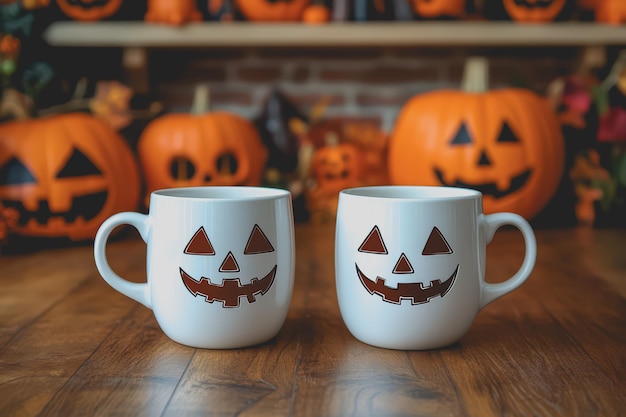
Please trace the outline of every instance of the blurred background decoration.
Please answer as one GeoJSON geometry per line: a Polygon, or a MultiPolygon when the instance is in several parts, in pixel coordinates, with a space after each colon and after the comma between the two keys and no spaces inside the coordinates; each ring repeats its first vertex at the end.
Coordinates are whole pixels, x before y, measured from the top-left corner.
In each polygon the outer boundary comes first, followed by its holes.
{"type": "Polygon", "coordinates": [[[186,0],[170,1],[158,0],[6,0],[0,2],[0,249],[5,252],[90,242],[103,219],[120,210],[147,210],[149,194],[153,189],[194,185],[257,185],[290,189],[297,222],[333,222],[340,189],[364,185],[405,184],[464,186],[483,191],[485,212],[513,211],[529,219],[535,227],[622,227],[626,225],[626,53],[619,49],[625,45],[589,47],[524,46],[523,40],[511,47],[455,46],[410,48],[386,43],[372,47],[281,48],[240,46],[229,48],[58,47],[46,44],[45,33],[52,24],[77,22],[87,28],[111,22],[135,22],[146,27],[183,31],[186,25],[244,23],[251,25],[286,22],[317,26],[320,32],[325,24],[368,25],[372,20],[421,24],[503,21],[503,25],[556,25],[560,22],[582,22],[605,27],[619,26],[626,22],[626,0],[186,0]]]}
{"type": "Polygon", "coordinates": [[[488,91],[488,61],[484,58],[469,58],[466,64],[461,91],[444,90],[418,95],[409,101],[400,114],[390,139],[389,168],[391,182],[400,185],[424,185],[455,186],[476,189],[482,192],[484,211],[488,214],[499,212],[513,212],[530,219],[543,208],[555,192],[563,174],[564,146],[558,119],[544,98],[526,89],[511,88],[488,91]]]}

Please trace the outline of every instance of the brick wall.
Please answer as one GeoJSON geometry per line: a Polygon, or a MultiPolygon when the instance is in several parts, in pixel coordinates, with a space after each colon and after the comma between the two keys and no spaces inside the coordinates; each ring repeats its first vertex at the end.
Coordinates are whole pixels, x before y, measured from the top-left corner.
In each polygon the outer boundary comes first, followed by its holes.
{"type": "Polygon", "coordinates": [[[439,88],[457,88],[461,79],[464,60],[469,56],[481,55],[490,57],[490,80],[492,88],[510,85],[523,85],[543,94],[549,82],[557,76],[570,72],[575,68],[580,50],[576,48],[438,48],[284,49],[273,49],[154,50],[150,54],[150,71],[153,90],[170,111],[189,111],[194,88],[197,83],[209,83],[211,87],[211,110],[230,110],[250,119],[259,113],[265,99],[273,88],[278,88],[307,115],[319,101],[328,100],[327,116],[348,116],[378,120],[383,129],[390,130],[400,108],[413,95],[439,88]]]}

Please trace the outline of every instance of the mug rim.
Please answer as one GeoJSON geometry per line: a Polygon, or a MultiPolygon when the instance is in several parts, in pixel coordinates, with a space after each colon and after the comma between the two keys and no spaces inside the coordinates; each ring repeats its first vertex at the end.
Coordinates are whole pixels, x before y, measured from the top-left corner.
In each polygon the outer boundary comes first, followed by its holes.
{"type": "Polygon", "coordinates": [[[215,202],[224,201],[261,200],[272,200],[283,197],[287,197],[291,194],[289,190],[271,187],[251,186],[194,186],[192,187],[177,187],[160,189],[151,192],[151,197],[168,198],[175,198],[198,201],[208,201],[215,202]]]}
{"type": "Polygon", "coordinates": [[[349,188],[340,191],[340,194],[347,196],[402,201],[421,201],[452,200],[479,199],[482,197],[482,193],[476,190],[467,188],[446,186],[383,185],[381,186],[368,186],[349,188]]]}

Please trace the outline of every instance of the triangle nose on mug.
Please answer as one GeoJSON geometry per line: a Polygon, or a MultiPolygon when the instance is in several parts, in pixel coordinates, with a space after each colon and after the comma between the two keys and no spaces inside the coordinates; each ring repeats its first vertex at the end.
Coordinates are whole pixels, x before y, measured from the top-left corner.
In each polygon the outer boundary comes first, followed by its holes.
{"type": "Polygon", "coordinates": [[[407,257],[404,253],[402,253],[395,266],[392,272],[392,273],[397,274],[410,274],[414,273],[414,270],[407,257]]]}
{"type": "Polygon", "coordinates": [[[239,272],[240,270],[236,260],[234,256],[231,251],[229,251],[221,265],[219,269],[219,272],[239,272]]]}

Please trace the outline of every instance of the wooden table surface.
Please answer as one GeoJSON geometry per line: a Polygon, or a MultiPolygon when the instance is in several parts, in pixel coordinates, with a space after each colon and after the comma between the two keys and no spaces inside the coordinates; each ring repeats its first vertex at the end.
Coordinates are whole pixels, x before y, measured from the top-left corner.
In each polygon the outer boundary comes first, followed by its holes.
{"type": "MultiPolygon", "coordinates": [[[[332,226],[297,225],[296,230],[297,252],[296,283],[288,319],[278,336],[264,345],[236,350],[217,351],[192,349],[171,341],[160,331],[150,310],[114,291],[97,275],[90,246],[43,251],[32,254],[0,256],[0,416],[353,416],[357,417],[378,416],[600,416],[615,417],[626,416],[626,230],[603,230],[584,228],[537,231],[538,259],[534,273],[521,288],[482,309],[468,334],[457,344],[441,350],[409,352],[388,350],[367,346],[351,336],[340,318],[334,286],[333,248],[334,230],[332,226]]],[[[515,230],[500,230],[488,248],[488,281],[507,277],[517,270],[522,258],[523,240],[515,230]]],[[[138,282],[145,278],[145,245],[134,234],[109,245],[109,262],[119,274],[138,282]]]]}

